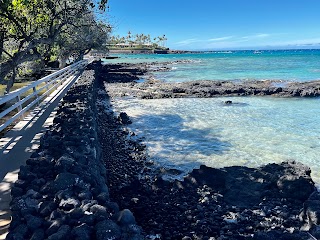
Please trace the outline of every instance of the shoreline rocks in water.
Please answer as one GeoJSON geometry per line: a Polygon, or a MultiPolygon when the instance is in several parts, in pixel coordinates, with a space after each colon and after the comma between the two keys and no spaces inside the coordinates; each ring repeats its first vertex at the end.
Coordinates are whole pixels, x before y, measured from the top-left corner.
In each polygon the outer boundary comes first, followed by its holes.
{"type": "Polygon", "coordinates": [[[183,181],[168,182],[162,179],[162,171],[155,169],[147,157],[146,149],[137,136],[127,128],[131,117],[124,113],[114,114],[109,98],[115,95],[113,84],[119,86],[124,82],[130,84],[138,78],[143,71],[126,64],[126,74],[116,67],[102,66],[98,61],[90,65],[60,104],[52,128],[42,137],[40,149],[27,161],[27,165],[21,167],[18,180],[12,189],[12,221],[7,239],[140,239],[229,239],[266,239],[293,240],[320,239],[320,206],[320,194],[316,191],[307,166],[294,162],[267,165],[259,168],[233,167],[218,169],[202,166],[188,174],[183,181]]]}
{"type": "MultiPolygon", "coordinates": [[[[320,199],[310,175],[311,171],[308,167],[300,163],[290,162],[279,164],[271,164],[257,168],[250,168],[238,166],[220,169],[216,169],[203,166],[199,169],[194,170],[181,181],[169,182],[162,179],[160,169],[157,173],[149,166],[140,161],[136,164],[132,159],[123,157],[116,149],[110,157],[109,150],[105,160],[112,169],[109,174],[110,185],[110,194],[113,200],[117,202],[121,208],[127,208],[132,211],[138,223],[143,229],[148,239],[267,239],[296,239],[303,240],[319,234],[317,218],[311,217],[320,214],[315,205],[320,199]],[[133,169],[135,165],[135,173],[131,172],[128,177],[127,168],[133,169]],[[312,207],[307,207],[310,202],[312,207]]],[[[121,96],[121,84],[116,83],[111,79],[102,76],[99,80],[103,82],[108,96],[121,96]]],[[[110,132],[99,131],[102,139],[110,135],[110,132]]],[[[144,150],[136,152],[140,160],[145,156],[144,150]]],[[[129,83],[125,86],[135,86],[135,84],[129,83]]],[[[153,91],[158,91],[156,85],[153,91]]],[[[104,110],[109,113],[108,109],[104,110]]]]}
{"type": "Polygon", "coordinates": [[[132,96],[144,99],[175,98],[182,98],[191,97],[206,98],[222,96],[263,96],[286,97],[316,97],[320,96],[319,81],[303,83],[286,83],[284,87],[276,87],[274,81],[255,81],[236,83],[232,81],[194,81],[178,83],[167,83],[156,81],[148,81],[141,83],[139,83],[109,84],[115,97],[132,96]]]}
{"type": "Polygon", "coordinates": [[[317,215],[316,211],[307,213],[300,209],[311,200],[314,193],[318,202],[319,196],[315,191],[312,180],[308,175],[309,169],[298,163],[283,163],[279,164],[272,164],[256,169],[241,167],[232,167],[220,169],[215,169],[203,166],[195,170],[185,177],[184,181],[167,182],[159,178],[150,186],[136,183],[118,191],[111,190],[111,194],[120,206],[130,208],[136,217],[137,221],[148,234],[161,236],[161,239],[181,239],[185,237],[192,239],[232,239],[274,239],[270,236],[276,235],[278,239],[309,239],[309,233],[300,229],[316,229],[318,220],[313,219],[312,223],[308,220],[310,216],[317,215]],[[294,179],[293,182],[287,179],[294,179]]]}
{"type": "Polygon", "coordinates": [[[222,96],[264,96],[287,97],[316,97],[320,96],[319,81],[305,82],[285,82],[273,80],[257,81],[217,81],[205,80],[182,82],[177,83],[156,81],[150,72],[159,71],[171,71],[170,62],[159,64],[160,63],[123,64],[106,65],[103,70],[104,75],[110,71],[108,78],[108,86],[113,97],[131,96],[146,99],[173,98],[178,98],[193,97],[206,98],[222,96]],[[135,79],[121,78],[123,74],[127,73],[128,69],[133,72],[132,68],[136,69],[135,72],[136,74],[135,79]],[[146,76],[147,81],[141,82],[136,81],[142,76],[146,76]],[[123,72],[119,75],[115,74],[114,73],[123,72]]]}

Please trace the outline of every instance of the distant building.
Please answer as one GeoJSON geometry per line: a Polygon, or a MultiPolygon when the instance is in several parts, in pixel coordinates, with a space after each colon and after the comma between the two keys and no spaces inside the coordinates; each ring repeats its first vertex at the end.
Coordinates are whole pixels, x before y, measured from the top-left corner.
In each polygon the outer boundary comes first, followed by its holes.
{"type": "Polygon", "coordinates": [[[153,45],[152,43],[141,44],[131,43],[119,43],[117,44],[108,44],[107,47],[112,49],[116,48],[120,49],[131,48],[148,48],[148,49],[154,46],[153,45]]]}

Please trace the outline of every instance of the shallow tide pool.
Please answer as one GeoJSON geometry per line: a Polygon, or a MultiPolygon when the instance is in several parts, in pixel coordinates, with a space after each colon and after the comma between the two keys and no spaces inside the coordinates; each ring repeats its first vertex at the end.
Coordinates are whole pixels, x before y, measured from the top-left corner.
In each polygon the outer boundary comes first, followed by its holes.
{"type": "Polygon", "coordinates": [[[185,173],[204,164],[211,167],[221,167],[239,165],[250,167],[255,167],[274,162],[279,163],[283,161],[293,160],[302,162],[311,167],[313,179],[319,184],[320,180],[320,116],[320,98],[308,99],[292,99],[261,97],[222,97],[218,98],[202,99],[197,98],[144,100],[131,99],[117,99],[112,103],[116,111],[125,111],[134,120],[130,128],[144,138],[151,158],[158,165],[168,168],[175,168],[181,170],[185,173]],[[234,104],[228,105],[223,103],[227,100],[231,100],[234,104]]]}

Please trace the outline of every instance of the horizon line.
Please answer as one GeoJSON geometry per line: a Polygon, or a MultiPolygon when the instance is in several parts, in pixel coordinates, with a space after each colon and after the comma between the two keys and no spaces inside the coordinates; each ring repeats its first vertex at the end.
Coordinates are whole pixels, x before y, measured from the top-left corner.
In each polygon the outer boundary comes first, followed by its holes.
{"type": "Polygon", "coordinates": [[[298,48],[287,48],[279,46],[280,47],[264,47],[266,48],[260,47],[256,47],[240,48],[228,48],[210,49],[179,49],[169,48],[170,50],[175,51],[184,51],[195,52],[195,51],[199,52],[218,51],[257,51],[280,50],[320,50],[320,46],[316,46],[309,48],[304,47],[298,48]]]}
{"type": "Polygon", "coordinates": [[[197,52],[205,52],[228,51],[266,51],[275,50],[273,51],[282,50],[320,50],[320,46],[313,48],[280,48],[282,47],[276,48],[258,48],[260,47],[254,48],[246,48],[240,49],[242,48],[238,48],[214,49],[195,49],[191,50],[183,49],[171,49],[170,47],[170,50],[175,51],[180,51],[197,52]]]}

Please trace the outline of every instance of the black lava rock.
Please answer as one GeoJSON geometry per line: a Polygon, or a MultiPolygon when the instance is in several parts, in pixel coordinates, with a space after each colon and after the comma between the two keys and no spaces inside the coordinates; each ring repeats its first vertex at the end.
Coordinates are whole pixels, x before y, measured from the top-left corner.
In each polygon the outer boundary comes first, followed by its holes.
{"type": "Polygon", "coordinates": [[[132,122],[129,117],[125,112],[121,112],[119,116],[119,119],[120,123],[125,124],[123,125],[131,124],[132,122]]]}
{"type": "Polygon", "coordinates": [[[120,239],[121,235],[121,230],[119,226],[112,221],[110,220],[105,220],[96,224],[95,231],[96,229],[96,236],[95,236],[97,240],[118,239],[120,239]]]}

